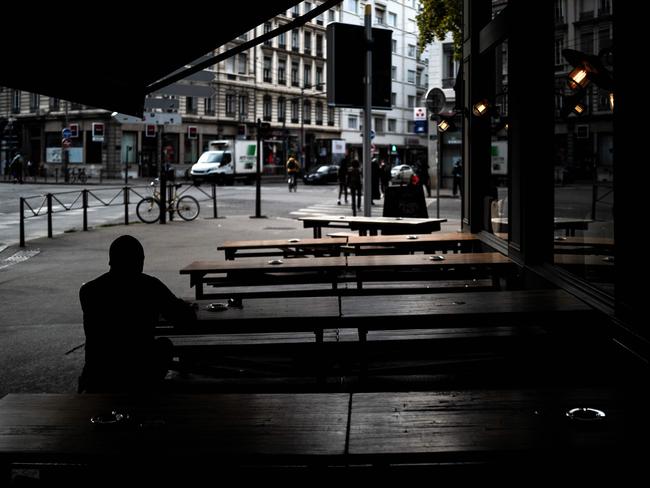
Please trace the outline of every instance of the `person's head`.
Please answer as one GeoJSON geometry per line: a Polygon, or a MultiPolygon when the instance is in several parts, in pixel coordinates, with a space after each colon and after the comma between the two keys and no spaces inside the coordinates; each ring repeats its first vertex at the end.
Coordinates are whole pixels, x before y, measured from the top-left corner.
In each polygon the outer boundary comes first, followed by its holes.
{"type": "Polygon", "coordinates": [[[134,237],[130,235],[122,235],[114,240],[111,244],[109,250],[109,265],[112,271],[137,274],[143,272],[144,254],[144,250],[140,242],[134,237]]]}

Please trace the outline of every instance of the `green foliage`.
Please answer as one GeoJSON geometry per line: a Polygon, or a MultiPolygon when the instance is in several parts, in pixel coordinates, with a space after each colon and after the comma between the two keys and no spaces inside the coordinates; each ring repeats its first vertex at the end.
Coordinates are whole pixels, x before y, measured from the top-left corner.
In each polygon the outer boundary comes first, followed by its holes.
{"type": "Polygon", "coordinates": [[[422,5],[422,10],[416,17],[419,32],[418,45],[421,52],[426,45],[436,40],[440,41],[444,40],[448,32],[452,32],[454,51],[454,57],[461,60],[462,54],[462,0],[419,0],[422,5]]]}

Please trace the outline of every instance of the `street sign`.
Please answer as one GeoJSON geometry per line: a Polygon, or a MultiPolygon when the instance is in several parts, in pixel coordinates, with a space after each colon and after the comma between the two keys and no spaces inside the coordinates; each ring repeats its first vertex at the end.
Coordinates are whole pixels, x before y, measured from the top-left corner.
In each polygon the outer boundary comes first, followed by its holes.
{"type": "Polygon", "coordinates": [[[425,107],[414,107],[414,121],[418,121],[427,120],[426,109],[425,107]]]}
{"type": "Polygon", "coordinates": [[[182,118],[180,114],[176,113],[149,112],[148,112],[144,114],[144,122],[148,124],[165,125],[180,125],[182,122],[182,118]]]}
{"type": "Polygon", "coordinates": [[[72,135],[72,133],[70,129],[66,127],[62,131],[62,135],[64,139],[69,139],[72,135]]]}
{"type": "Polygon", "coordinates": [[[370,140],[373,140],[375,138],[376,134],[375,130],[371,129],[370,132],[370,140]]]}

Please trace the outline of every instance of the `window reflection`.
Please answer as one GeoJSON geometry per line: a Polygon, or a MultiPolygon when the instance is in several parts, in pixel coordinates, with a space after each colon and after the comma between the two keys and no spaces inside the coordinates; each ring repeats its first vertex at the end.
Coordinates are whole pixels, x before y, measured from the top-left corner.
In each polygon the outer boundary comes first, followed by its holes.
{"type": "Polygon", "coordinates": [[[613,295],[614,253],[613,212],[614,197],[613,186],[613,158],[614,140],[610,77],[614,69],[611,48],[613,41],[612,19],[608,9],[587,12],[593,17],[588,23],[582,22],[586,9],[570,7],[573,2],[569,1],[569,8],[564,10],[565,25],[556,25],[556,45],[566,46],[561,57],[556,56],[555,87],[556,115],[554,149],[555,201],[554,263],[587,282],[613,295]],[[567,75],[576,69],[575,64],[582,58],[586,59],[582,64],[588,67],[587,83],[581,87],[571,87],[567,75]],[[581,110],[575,110],[576,103],[581,105],[581,110]],[[566,25],[575,27],[566,30],[566,25]]]}

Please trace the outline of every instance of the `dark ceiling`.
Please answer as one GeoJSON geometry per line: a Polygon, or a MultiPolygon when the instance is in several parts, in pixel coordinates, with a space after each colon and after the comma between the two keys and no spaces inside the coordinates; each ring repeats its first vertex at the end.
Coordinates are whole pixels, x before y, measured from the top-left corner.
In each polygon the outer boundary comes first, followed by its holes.
{"type": "Polygon", "coordinates": [[[118,1],[107,3],[64,3],[46,2],[36,5],[29,2],[13,2],[2,8],[4,24],[13,24],[10,35],[3,41],[0,58],[0,85],[59,98],[132,115],[141,115],[147,86],[300,2],[296,0],[266,0],[262,2],[217,2],[200,6],[170,3],[170,7],[160,5],[143,12],[144,5],[136,7],[132,2],[118,1]]]}

